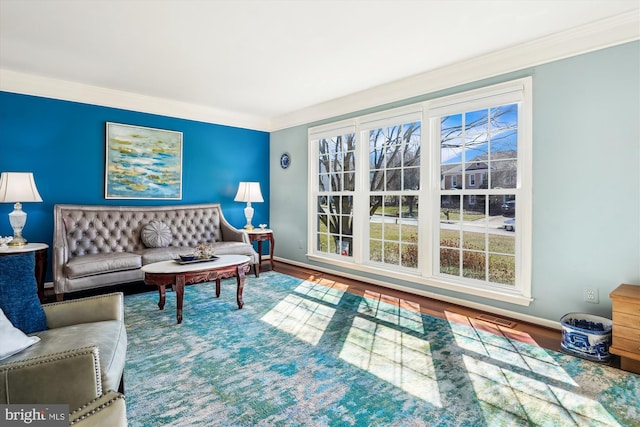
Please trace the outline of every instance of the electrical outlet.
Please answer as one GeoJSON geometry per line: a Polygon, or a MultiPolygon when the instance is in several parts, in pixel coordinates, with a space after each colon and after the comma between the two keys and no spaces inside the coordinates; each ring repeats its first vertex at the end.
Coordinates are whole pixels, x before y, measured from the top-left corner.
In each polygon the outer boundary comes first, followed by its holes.
{"type": "Polygon", "coordinates": [[[599,303],[598,290],[597,288],[585,288],[584,291],[584,301],[595,304],[599,303]]]}

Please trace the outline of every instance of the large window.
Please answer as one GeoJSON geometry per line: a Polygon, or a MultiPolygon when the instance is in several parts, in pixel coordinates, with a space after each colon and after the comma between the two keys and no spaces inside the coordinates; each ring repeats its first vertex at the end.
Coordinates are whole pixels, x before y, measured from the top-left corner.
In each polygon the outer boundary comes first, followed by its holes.
{"type": "Polygon", "coordinates": [[[310,225],[310,243],[309,254],[311,258],[430,286],[435,286],[526,305],[530,301],[531,197],[531,79],[516,81],[310,129],[310,206],[314,218],[310,225]]]}

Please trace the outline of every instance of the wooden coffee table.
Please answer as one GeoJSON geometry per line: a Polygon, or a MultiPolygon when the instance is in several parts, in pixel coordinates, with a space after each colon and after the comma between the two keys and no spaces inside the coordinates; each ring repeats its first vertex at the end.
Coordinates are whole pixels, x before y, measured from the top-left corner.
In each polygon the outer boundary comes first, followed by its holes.
{"type": "Polygon", "coordinates": [[[159,309],[163,311],[166,299],[166,286],[171,285],[176,293],[177,307],[177,323],[181,324],[185,285],[205,282],[216,281],[216,297],[220,296],[221,279],[237,276],[237,302],[239,310],[244,306],[242,295],[246,272],[250,271],[250,258],[243,255],[219,255],[217,260],[204,262],[197,262],[186,264],[181,264],[175,261],[163,261],[144,265],[141,269],[144,273],[145,284],[157,286],[159,291],[159,309]]]}

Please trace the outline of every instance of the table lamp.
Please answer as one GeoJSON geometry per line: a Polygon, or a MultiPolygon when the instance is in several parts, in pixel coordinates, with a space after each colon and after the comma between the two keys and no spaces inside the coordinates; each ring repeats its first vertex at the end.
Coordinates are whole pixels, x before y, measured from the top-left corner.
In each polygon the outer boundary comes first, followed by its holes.
{"type": "Polygon", "coordinates": [[[22,209],[22,202],[42,202],[42,199],[36,187],[33,175],[33,173],[21,172],[3,172],[0,176],[0,202],[9,202],[14,203],[14,210],[9,215],[9,221],[14,232],[13,240],[8,244],[11,246],[22,246],[28,243],[21,234],[26,223],[27,215],[22,209]]]}
{"type": "Polygon", "coordinates": [[[261,192],[259,182],[240,182],[237,193],[233,201],[248,203],[244,210],[245,217],[247,222],[244,228],[248,230],[253,230],[254,228],[251,222],[254,212],[254,210],[251,205],[252,202],[264,202],[261,192]]]}

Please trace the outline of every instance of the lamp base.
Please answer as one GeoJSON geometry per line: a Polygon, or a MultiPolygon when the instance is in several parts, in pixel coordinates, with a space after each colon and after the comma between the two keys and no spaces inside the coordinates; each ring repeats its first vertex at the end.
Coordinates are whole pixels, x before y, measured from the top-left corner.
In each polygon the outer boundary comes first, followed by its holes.
{"type": "Polygon", "coordinates": [[[8,243],[8,246],[23,246],[27,244],[28,242],[21,236],[14,236],[12,240],[8,243]]]}
{"type": "Polygon", "coordinates": [[[20,202],[16,202],[14,206],[14,210],[9,215],[9,221],[14,233],[12,241],[7,245],[12,246],[23,246],[27,244],[26,239],[22,236],[22,232],[24,227],[26,223],[27,215],[22,209],[22,206],[20,202]]]}

